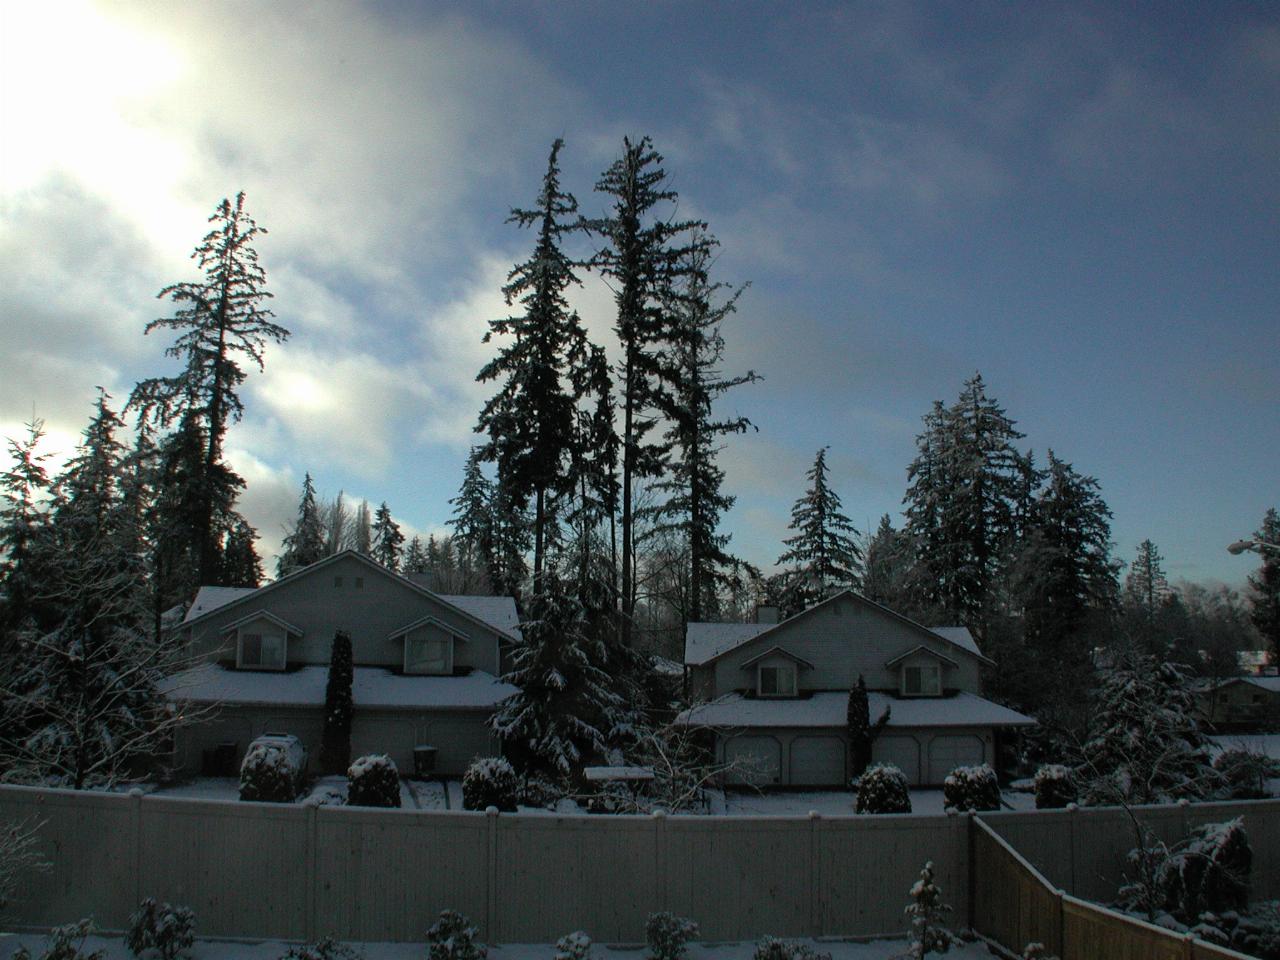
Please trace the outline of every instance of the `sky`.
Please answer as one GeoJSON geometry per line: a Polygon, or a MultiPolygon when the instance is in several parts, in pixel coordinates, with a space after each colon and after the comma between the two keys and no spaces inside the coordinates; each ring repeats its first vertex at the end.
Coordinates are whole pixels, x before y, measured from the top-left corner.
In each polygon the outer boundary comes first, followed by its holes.
{"type": "MultiPolygon", "coordinates": [[[[533,249],[530,233],[505,222],[510,208],[534,203],[552,140],[563,137],[563,183],[590,217],[606,211],[594,185],[628,136],[652,136],[685,216],[705,219],[721,244],[714,278],[748,287],[726,328],[726,373],[754,370],[765,379],[727,394],[722,411],[748,417],[758,429],[728,440],[720,458],[737,503],[724,522],[739,556],[770,569],[817,449],[829,445],[830,481],[860,530],[899,514],[922,415],[978,371],[1044,463],[1047,449],[1099,480],[1122,561],[1147,537],[1157,543],[1170,578],[1242,584],[1258,558],[1227,555],[1225,545],[1256,530],[1280,493],[1280,6],[1268,3],[954,3],[290,2],[42,2],[0,4],[0,436],[19,437],[32,416],[45,420],[51,454],[71,452],[100,384],[121,404],[139,379],[174,372],[165,336],[142,331],[171,308],[155,296],[165,285],[199,278],[190,255],[218,201],[244,190],[247,210],[268,233],[257,246],[278,320],[293,333],[244,384],[245,417],[228,434],[228,459],[248,483],[240,508],[259,531],[269,570],[309,470],[322,494],[387,503],[409,532],[444,532],[487,386],[474,381],[493,348],[480,342],[490,319],[509,313],[499,290],[509,269],[533,249]]],[[[611,291],[590,274],[573,298],[594,336],[615,354],[611,291]]]]}

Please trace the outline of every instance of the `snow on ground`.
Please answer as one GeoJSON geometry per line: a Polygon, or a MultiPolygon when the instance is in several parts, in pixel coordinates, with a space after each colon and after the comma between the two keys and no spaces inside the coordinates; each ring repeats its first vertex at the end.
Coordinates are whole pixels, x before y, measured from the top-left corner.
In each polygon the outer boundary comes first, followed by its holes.
{"type": "MultiPolygon", "coordinates": [[[[201,940],[187,954],[191,960],[279,960],[291,945],[283,941],[244,942],[201,940]]],[[[800,939],[819,953],[830,954],[833,960],[889,960],[904,955],[906,944],[904,940],[879,940],[866,943],[800,939]]],[[[753,942],[689,944],[688,960],[751,960],[756,946],[753,942]]],[[[421,960],[425,951],[422,943],[351,943],[368,960],[421,960]]],[[[489,960],[551,960],[555,952],[551,944],[509,944],[489,947],[489,960]]],[[[0,934],[0,957],[9,957],[21,946],[26,946],[38,957],[47,940],[42,934],[0,934]]],[[[119,937],[89,937],[85,950],[104,949],[107,960],[133,960],[119,937]]],[[[593,944],[593,955],[600,960],[647,960],[649,951],[645,947],[614,948],[593,944]]],[[[984,944],[975,943],[952,949],[946,956],[955,960],[988,960],[992,955],[984,944]]]]}
{"type": "Polygon", "coordinates": [[[1280,760],[1280,734],[1237,733],[1231,734],[1213,735],[1208,738],[1218,750],[1235,749],[1246,749],[1252,752],[1262,753],[1274,759],[1280,760]]]}
{"type": "MultiPolygon", "coordinates": [[[[159,795],[209,800],[239,801],[239,778],[212,778],[206,777],[179,784],[157,788],[155,792],[159,795]]],[[[447,808],[444,785],[435,781],[400,780],[401,809],[443,810],[447,808]]],[[[348,784],[347,778],[342,776],[328,776],[315,779],[303,799],[324,804],[341,804],[345,802],[348,784]]],[[[461,797],[459,793],[457,809],[461,809],[461,797]]]]}
{"type": "MultiPolygon", "coordinates": [[[[803,816],[814,810],[822,816],[852,815],[854,811],[852,792],[815,790],[760,793],[731,791],[721,801],[719,797],[713,799],[711,812],[742,816],[776,815],[803,816]]],[[[942,790],[914,789],[909,792],[914,814],[941,814],[945,812],[942,790]]],[[[1002,797],[1006,809],[1034,809],[1034,795],[1023,793],[1004,791],[1002,797]]]]}

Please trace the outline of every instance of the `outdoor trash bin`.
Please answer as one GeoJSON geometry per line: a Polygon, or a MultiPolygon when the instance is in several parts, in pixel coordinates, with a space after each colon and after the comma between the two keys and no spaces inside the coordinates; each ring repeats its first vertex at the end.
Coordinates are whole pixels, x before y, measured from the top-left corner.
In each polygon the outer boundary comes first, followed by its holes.
{"type": "Polygon", "coordinates": [[[416,777],[425,777],[434,773],[436,760],[437,748],[430,745],[419,745],[414,748],[414,768],[416,777]]]}

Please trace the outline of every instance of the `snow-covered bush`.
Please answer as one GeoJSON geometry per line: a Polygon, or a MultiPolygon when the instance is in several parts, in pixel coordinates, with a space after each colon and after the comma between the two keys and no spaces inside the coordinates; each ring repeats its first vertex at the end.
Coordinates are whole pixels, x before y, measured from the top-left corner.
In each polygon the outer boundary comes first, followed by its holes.
{"type": "Polygon", "coordinates": [[[909,891],[912,901],[903,912],[910,920],[908,956],[919,960],[931,953],[945,954],[952,945],[960,943],[958,937],[947,928],[945,918],[953,909],[942,901],[940,888],[934,883],[933,864],[929,860],[922,870],[919,878],[909,891]]]}
{"type": "Polygon", "coordinates": [[[991,811],[999,809],[1001,799],[998,778],[989,764],[956,767],[944,780],[944,808],[960,811],[991,811]]]}
{"type": "Polygon", "coordinates": [[[512,812],[516,811],[520,785],[518,778],[512,766],[506,759],[498,757],[487,757],[474,759],[465,772],[462,782],[464,810],[483,810],[492,805],[501,811],[512,812]]]}
{"type": "Polygon", "coordinates": [[[799,942],[766,935],[757,942],[753,955],[753,960],[831,960],[831,954],[819,954],[806,944],[799,942]]]}
{"type": "Polygon", "coordinates": [[[11,955],[10,960],[106,960],[106,950],[97,950],[87,953],[83,950],[84,942],[94,931],[92,920],[83,919],[77,922],[52,929],[43,952],[37,957],[33,956],[26,947],[21,947],[11,955]]]}
{"type": "Polygon", "coordinates": [[[1170,848],[1144,834],[1144,844],[1129,852],[1130,880],[1119,890],[1119,903],[1125,909],[1153,920],[1166,913],[1182,925],[1194,925],[1204,913],[1220,914],[1246,909],[1248,902],[1252,851],[1240,817],[1226,822],[1205,824],[1195,829],[1188,838],[1170,848]]]}
{"type": "Polygon", "coordinates": [[[1277,912],[1277,901],[1271,901],[1264,905],[1255,906],[1248,914],[1229,911],[1221,914],[1207,913],[1201,914],[1200,922],[1188,931],[1199,938],[1263,960],[1280,960],[1280,916],[1277,912]]]}
{"type": "Polygon", "coordinates": [[[561,799],[568,794],[564,786],[550,779],[535,776],[525,778],[521,784],[518,800],[520,804],[531,807],[554,809],[561,799]]]}
{"type": "Polygon", "coordinates": [[[1060,764],[1045,764],[1038,769],[1034,779],[1035,805],[1037,809],[1059,809],[1078,801],[1078,793],[1073,775],[1069,768],[1060,764]]]}
{"type": "Polygon", "coordinates": [[[428,948],[428,960],[483,960],[487,955],[487,946],[476,941],[478,931],[463,914],[451,910],[441,911],[438,919],[429,929],[427,934],[428,948]]]}
{"type": "Polygon", "coordinates": [[[1280,763],[1264,754],[1243,748],[1231,748],[1223,751],[1213,759],[1213,768],[1221,775],[1224,793],[1230,799],[1260,799],[1269,796],[1266,786],[1266,781],[1280,776],[1280,763]]]}
{"type": "Polygon", "coordinates": [[[911,804],[907,781],[904,773],[894,765],[881,763],[869,767],[854,783],[856,791],[856,813],[864,814],[911,813],[911,804]]]}
{"type": "Polygon", "coordinates": [[[589,936],[583,931],[574,931],[563,936],[557,941],[553,960],[590,960],[592,942],[589,936]]]}
{"type": "Polygon", "coordinates": [[[188,908],[146,897],[129,919],[129,928],[125,937],[125,946],[136,956],[140,956],[149,949],[154,949],[156,955],[164,960],[171,960],[191,948],[194,942],[195,918],[194,912],[188,908]]]}
{"type": "Polygon", "coordinates": [[[20,886],[20,880],[29,872],[48,869],[49,865],[40,854],[38,830],[41,824],[38,820],[0,822],[0,919],[4,919],[5,912],[20,886]]]}
{"type": "Polygon", "coordinates": [[[258,801],[288,803],[296,798],[299,770],[282,748],[269,744],[257,744],[247,751],[241,765],[239,797],[243,801],[258,801]]]}
{"type": "Polygon", "coordinates": [[[359,757],[347,769],[348,783],[347,805],[392,808],[401,807],[399,774],[395,764],[389,756],[376,754],[359,757]]]}
{"type": "Polygon", "coordinates": [[[664,911],[650,914],[646,924],[646,938],[652,960],[680,960],[685,956],[687,943],[698,936],[698,925],[693,920],[664,911]]]}
{"type": "Polygon", "coordinates": [[[325,937],[318,941],[292,946],[279,960],[364,960],[364,954],[354,948],[342,943],[331,937],[325,937]]]}
{"type": "Polygon", "coordinates": [[[1039,942],[1029,942],[1024,948],[1020,960],[1057,960],[1056,956],[1050,954],[1044,944],[1039,942]]]}

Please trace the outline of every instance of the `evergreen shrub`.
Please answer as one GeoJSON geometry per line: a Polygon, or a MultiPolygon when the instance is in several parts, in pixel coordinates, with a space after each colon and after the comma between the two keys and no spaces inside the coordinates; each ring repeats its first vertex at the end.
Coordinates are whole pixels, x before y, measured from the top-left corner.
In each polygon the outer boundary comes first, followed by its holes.
{"type": "Polygon", "coordinates": [[[506,759],[499,757],[486,757],[473,760],[463,776],[462,785],[464,810],[483,810],[491,805],[504,812],[516,812],[520,788],[519,780],[512,766],[506,759]]]}
{"type": "Polygon", "coordinates": [[[267,744],[259,744],[249,750],[242,761],[240,776],[239,798],[243,801],[255,801],[289,803],[296,798],[299,771],[283,749],[267,744]]]}
{"type": "Polygon", "coordinates": [[[869,767],[854,783],[857,792],[855,809],[858,814],[911,813],[911,804],[906,775],[894,765],[881,763],[869,767]]]}
{"type": "Polygon", "coordinates": [[[956,767],[944,781],[944,808],[957,811],[994,811],[999,809],[1001,800],[998,779],[990,765],[984,763],[980,765],[956,767]]]}
{"type": "Polygon", "coordinates": [[[362,756],[352,763],[347,772],[349,782],[347,800],[347,805],[390,808],[399,808],[401,804],[399,773],[393,761],[387,755],[374,755],[362,756]]]}
{"type": "Polygon", "coordinates": [[[665,911],[649,914],[646,926],[646,938],[652,960],[682,960],[686,953],[686,944],[698,936],[698,924],[692,920],[665,911]]]}
{"type": "Polygon", "coordinates": [[[1280,763],[1264,754],[1241,748],[1233,748],[1222,751],[1214,759],[1212,765],[1221,777],[1225,793],[1231,799],[1262,799],[1270,795],[1266,787],[1266,780],[1280,776],[1280,763]]]}
{"type": "Polygon", "coordinates": [[[146,897],[129,919],[129,928],[125,937],[125,946],[136,956],[141,956],[144,951],[152,948],[162,960],[172,960],[192,947],[194,942],[195,920],[194,912],[189,908],[146,897]]]}
{"type": "Polygon", "coordinates": [[[476,941],[478,931],[463,914],[450,910],[444,910],[439,916],[438,920],[429,928],[427,936],[428,946],[428,960],[485,960],[487,953],[487,945],[476,941]]]}
{"type": "Polygon", "coordinates": [[[281,956],[280,960],[364,960],[364,954],[354,948],[342,943],[331,937],[326,937],[321,940],[294,946],[281,956]]]}
{"type": "Polygon", "coordinates": [[[1078,792],[1073,774],[1069,768],[1060,764],[1045,764],[1037,770],[1034,779],[1035,805],[1037,809],[1055,809],[1064,808],[1069,804],[1078,802],[1078,792]]]}
{"type": "Polygon", "coordinates": [[[752,960],[831,960],[831,954],[819,954],[805,943],[769,936],[764,936],[756,944],[752,960]]]}
{"type": "Polygon", "coordinates": [[[583,931],[574,931],[563,936],[557,941],[553,960],[590,960],[592,942],[589,936],[583,931]]]}
{"type": "Polygon", "coordinates": [[[353,715],[353,658],[351,638],[345,631],[338,631],[333,638],[326,686],[324,722],[320,760],[322,769],[327,773],[339,773],[349,767],[351,755],[351,731],[353,715]]]}

